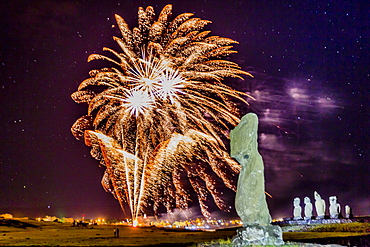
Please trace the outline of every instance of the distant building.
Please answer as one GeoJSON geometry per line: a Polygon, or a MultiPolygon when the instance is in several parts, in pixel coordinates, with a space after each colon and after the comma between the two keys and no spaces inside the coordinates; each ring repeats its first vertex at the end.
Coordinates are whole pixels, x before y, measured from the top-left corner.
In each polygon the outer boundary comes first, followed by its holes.
{"type": "Polygon", "coordinates": [[[64,216],[61,220],[61,222],[66,223],[73,223],[74,221],[74,219],[72,218],[66,218],[64,216]]]}
{"type": "Polygon", "coordinates": [[[45,216],[45,217],[41,219],[44,221],[52,222],[55,221],[62,221],[60,219],[55,216],[45,216]]]}
{"type": "Polygon", "coordinates": [[[13,217],[13,215],[6,213],[5,214],[1,214],[0,217],[1,218],[8,219],[12,219],[13,217]]]}

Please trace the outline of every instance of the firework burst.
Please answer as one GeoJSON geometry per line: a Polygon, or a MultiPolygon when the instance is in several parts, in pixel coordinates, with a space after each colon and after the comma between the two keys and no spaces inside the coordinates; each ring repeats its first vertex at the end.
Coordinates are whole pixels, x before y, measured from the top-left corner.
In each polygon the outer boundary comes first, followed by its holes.
{"type": "Polygon", "coordinates": [[[241,70],[236,63],[220,59],[236,52],[231,49],[235,41],[230,39],[216,36],[209,36],[210,32],[202,30],[210,21],[194,18],[192,13],[184,13],[171,20],[172,6],[167,4],[156,19],[154,9],[150,6],[145,9],[139,7],[138,16],[138,27],[131,29],[121,16],[115,15],[122,38],[113,37],[123,51],[117,52],[109,48],[103,48],[116,56],[117,60],[102,55],[94,54],[90,55],[88,61],[103,59],[113,63],[114,67],[90,71],[90,77],[82,82],[72,97],[78,103],[88,103],[88,115],[81,117],[72,127],[72,133],[79,139],[85,138],[86,145],[91,146],[91,154],[106,167],[102,182],[103,187],[114,195],[121,205],[122,209],[127,205],[134,220],[147,207],[152,206],[155,210],[159,207],[163,206],[170,210],[175,207],[186,209],[190,200],[191,189],[197,193],[200,207],[204,216],[210,217],[207,204],[213,200],[222,211],[228,209],[221,197],[221,192],[216,189],[217,177],[221,179],[226,187],[235,190],[235,176],[239,170],[239,166],[227,153],[223,140],[224,130],[236,125],[239,121],[237,108],[231,100],[237,99],[245,103],[248,95],[232,89],[221,82],[226,77],[242,78],[241,75],[251,75],[241,70]],[[90,88],[102,88],[98,93],[90,88]]]}

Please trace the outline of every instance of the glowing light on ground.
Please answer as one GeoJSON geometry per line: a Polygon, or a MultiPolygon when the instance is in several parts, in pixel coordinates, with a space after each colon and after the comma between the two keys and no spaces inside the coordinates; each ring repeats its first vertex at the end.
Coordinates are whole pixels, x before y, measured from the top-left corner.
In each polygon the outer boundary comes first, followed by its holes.
{"type": "Polygon", "coordinates": [[[135,219],[133,221],[133,227],[137,227],[138,225],[138,221],[139,220],[135,219]]]}

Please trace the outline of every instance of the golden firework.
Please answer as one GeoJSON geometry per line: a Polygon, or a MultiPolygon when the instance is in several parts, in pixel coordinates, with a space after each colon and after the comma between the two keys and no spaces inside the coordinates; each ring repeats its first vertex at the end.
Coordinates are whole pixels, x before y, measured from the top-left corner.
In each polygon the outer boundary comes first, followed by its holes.
{"type": "Polygon", "coordinates": [[[201,210],[204,216],[209,217],[206,203],[212,199],[220,209],[228,210],[216,186],[217,182],[214,175],[220,178],[228,188],[235,190],[235,175],[239,170],[239,165],[227,154],[222,135],[228,137],[224,130],[238,123],[237,109],[231,99],[237,99],[247,104],[247,94],[237,91],[222,83],[225,77],[242,78],[242,74],[251,76],[235,63],[221,58],[236,52],[231,50],[234,40],[217,36],[210,36],[210,31],[202,30],[210,21],[194,18],[192,13],[184,13],[171,20],[172,6],[166,5],[157,18],[151,5],[144,10],[140,7],[138,13],[138,26],[131,29],[122,17],[115,15],[122,38],[113,37],[122,51],[118,52],[108,48],[102,48],[117,56],[116,60],[103,55],[93,54],[89,56],[88,61],[103,59],[113,63],[114,67],[90,71],[90,77],[82,82],[72,96],[76,103],[88,103],[88,114],[78,119],[72,127],[72,133],[79,139],[85,136],[85,143],[92,147],[91,154],[106,167],[102,182],[105,189],[113,193],[124,210],[126,202],[133,218],[137,217],[151,200],[155,209],[164,204],[168,211],[175,207],[182,209],[188,208],[191,188],[197,193],[201,210]],[[185,178],[192,188],[183,184],[185,178]]]}

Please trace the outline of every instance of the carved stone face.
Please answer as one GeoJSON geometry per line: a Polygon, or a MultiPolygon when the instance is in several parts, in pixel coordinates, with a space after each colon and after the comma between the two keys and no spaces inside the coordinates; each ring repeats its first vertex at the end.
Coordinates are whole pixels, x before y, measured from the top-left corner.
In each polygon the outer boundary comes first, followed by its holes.
{"type": "Polygon", "coordinates": [[[296,197],[295,199],[294,197],[293,205],[295,206],[299,206],[300,204],[300,198],[296,197]]]}
{"type": "Polygon", "coordinates": [[[315,200],[321,200],[321,197],[315,190],[314,195],[315,200]]]}
{"type": "Polygon", "coordinates": [[[251,156],[251,154],[257,150],[258,126],[258,117],[254,114],[249,113],[242,118],[238,126],[230,132],[230,137],[231,141],[230,144],[230,148],[231,156],[238,160],[247,159],[251,156]],[[244,134],[244,139],[238,138],[234,138],[235,135],[240,135],[240,133],[244,134]],[[235,140],[243,140],[238,142],[235,140]]]}
{"type": "Polygon", "coordinates": [[[350,214],[351,210],[350,206],[348,204],[347,206],[346,204],[345,209],[346,214],[350,214]]]}
{"type": "Polygon", "coordinates": [[[337,202],[337,197],[335,196],[330,196],[329,199],[330,204],[336,204],[337,202]]]}
{"type": "Polygon", "coordinates": [[[304,200],[305,205],[306,204],[311,202],[310,198],[309,197],[305,197],[304,200]]]}

